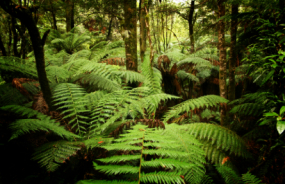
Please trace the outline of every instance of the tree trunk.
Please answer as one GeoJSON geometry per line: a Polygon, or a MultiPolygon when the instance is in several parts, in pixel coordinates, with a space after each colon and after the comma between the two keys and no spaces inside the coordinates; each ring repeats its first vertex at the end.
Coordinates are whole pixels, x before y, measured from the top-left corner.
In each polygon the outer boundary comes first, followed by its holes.
{"type": "Polygon", "coordinates": [[[72,7],[72,3],[73,5],[72,0],[66,0],[66,32],[69,32],[72,28],[72,14],[73,12],[72,8],[73,6],[72,7]]]}
{"type": "Polygon", "coordinates": [[[44,51],[43,46],[48,33],[48,32],[44,35],[43,39],[41,39],[40,34],[32,15],[31,11],[30,10],[23,7],[20,7],[12,2],[11,0],[1,0],[0,2],[0,6],[8,13],[13,17],[14,17],[18,18],[21,22],[21,23],[25,25],[29,32],[32,43],[36,61],[36,65],[39,81],[43,95],[43,96],[49,107],[49,110],[53,110],[52,101],[52,95],[46,74],[45,68],[44,51]]]}
{"type": "Polygon", "coordinates": [[[71,13],[71,28],[72,30],[75,26],[75,19],[74,14],[75,16],[74,12],[75,13],[74,9],[75,7],[75,2],[72,0],[71,13]]]}
{"type": "Polygon", "coordinates": [[[189,35],[191,44],[191,48],[190,53],[194,53],[194,34],[193,36],[194,32],[193,30],[194,24],[193,18],[194,12],[194,8],[195,0],[192,0],[191,2],[191,6],[190,8],[188,20],[189,30],[189,35]]]}
{"type": "Polygon", "coordinates": [[[137,66],[137,27],[136,8],[136,1],[131,0],[124,0],[124,18],[125,18],[123,26],[124,29],[123,32],[125,44],[126,60],[126,69],[129,70],[137,71],[138,67],[137,66]]]}
{"type": "Polygon", "coordinates": [[[146,39],[147,41],[146,34],[146,11],[145,7],[147,6],[145,0],[140,0],[140,8],[141,6],[140,13],[140,52],[141,62],[143,62],[144,56],[146,49],[146,39]]]}
{"type": "Polygon", "coordinates": [[[154,54],[152,42],[151,38],[150,25],[150,19],[148,11],[148,9],[145,5],[144,9],[145,8],[146,17],[145,20],[146,28],[147,36],[149,40],[150,54],[150,63],[151,67],[153,66],[154,54]]]}
{"type": "Polygon", "coordinates": [[[57,30],[57,22],[55,12],[52,10],[51,12],[53,20],[53,29],[57,30]]]}
{"type": "Polygon", "coordinates": [[[111,19],[109,24],[108,31],[106,39],[106,41],[111,40],[112,40],[112,23],[114,18],[115,17],[111,16],[111,19]]]}
{"type": "MultiPolygon", "coordinates": [[[[229,85],[228,98],[231,102],[232,101],[235,99],[235,70],[237,57],[236,50],[236,43],[237,25],[237,20],[236,18],[232,18],[231,25],[231,40],[229,66],[229,85]]],[[[234,15],[238,13],[238,5],[232,5],[232,15],[234,15]]]]}
{"type": "Polygon", "coordinates": [[[2,52],[2,56],[7,56],[7,53],[1,38],[1,34],[0,36],[0,49],[2,52]]]}
{"type": "Polygon", "coordinates": [[[11,51],[12,39],[12,33],[11,24],[10,19],[11,21],[11,16],[9,16],[8,19],[8,24],[9,34],[8,49],[8,55],[11,55],[11,51]]]}
{"type": "MultiPolygon", "coordinates": [[[[219,82],[220,96],[226,98],[227,98],[226,91],[226,58],[225,39],[225,25],[224,20],[219,20],[218,27],[218,38],[219,56],[220,67],[219,72],[219,82]]],[[[225,0],[218,0],[218,8],[219,18],[220,18],[225,15],[225,6],[224,4],[225,0]]],[[[221,108],[221,125],[224,125],[225,123],[225,118],[226,116],[225,109],[221,108]]]]}
{"type": "Polygon", "coordinates": [[[12,24],[11,28],[13,33],[13,52],[15,57],[19,57],[19,54],[17,48],[18,38],[18,34],[16,30],[16,18],[14,17],[12,17],[12,24]]]}

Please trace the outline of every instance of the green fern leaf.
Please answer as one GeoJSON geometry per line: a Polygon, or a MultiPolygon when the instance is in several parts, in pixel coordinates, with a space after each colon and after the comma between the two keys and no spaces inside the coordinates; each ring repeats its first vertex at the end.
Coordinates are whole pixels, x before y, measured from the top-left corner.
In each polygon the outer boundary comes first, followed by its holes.
{"type": "Polygon", "coordinates": [[[79,85],[70,83],[62,83],[58,85],[57,85],[54,90],[54,98],[56,103],[55,106],[59,106],[58,110],[59,109],[65,109],[62,113],[66,115],[62,118],[67,118],[71,117],[72,118],[69,122],[69,124],[73,124],[72,128],[76,127],[76,133],[77,131],[80,135],[85,133],[86,131],[85,125],[87,125],[87,123],[88,117],[82,114],[90,111],[85,107],[88,102],[86,98],[83,97],[86,93],[79,85]]]}
{"type": "Polygon", "coordinates": [[[80,146],[81,143],[75,142],[61,141],[58,141],[54,142],[50,142],[43,145],[36,149],[36,151],[34,154],[33,160],[38,160],[38,162],[42,167],[46,167],[47,171],[55,171],[60,165],[62,163],[71,156],[75,154],[76,154],[77,151],[81,149],[80,146]]]}
{"type": "Polygon", "coordinates": [[[171,108],[171,110],[167,112],[164,116],[164,118],[163,122],[166,123],[169,119],[174,117],[182,113],[183,113],[196,109],[204,107],[212,107],[217,106],[221,103],[227,103],[228,101],[228,100],[219,96],[213,95],[205,95],[207,96],[203,96],[196,99],[191,99],[181,103],[171,108]]]}

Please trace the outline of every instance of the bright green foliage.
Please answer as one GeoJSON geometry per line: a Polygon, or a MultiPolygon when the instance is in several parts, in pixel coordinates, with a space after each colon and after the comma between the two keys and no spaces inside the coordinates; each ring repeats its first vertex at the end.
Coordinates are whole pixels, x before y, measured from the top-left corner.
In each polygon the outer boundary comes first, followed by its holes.
{"type": "Polygon", "coordinates": [[[162,77],[160,71],[155,68],[151,67],[150,63],[148,59],[144,59],[144,62],[142,64],[142,73],[145,77],[144,86],[150,88],[150,93],[148,94],[154,94],[161,93],[162,91],[161,87],[161,83],[162,77]]]}
{"type": "Polygon", "coordinates": [[[233,101],[229,103],[231,105],[236,104],[238,104],[234,106],[230,112],[233,113],[240,115],[253,115],[257,116],[262,114],[264,109],[265,110],[268,109],[268,110],[275,106],[275,102],[274,101],[276,98],[272,93],[268,92],[255,92],[257,93],[247,94],[245,95],[241,98],[233,101]]]}
{"type": "Polygon", "coordinates": [[[46,167],[47,171],[53,171],[59,167],[61,162],[62,163],[71,156],[75,154],[76,154],[77,151],[81,149],[80,146],[81,143],[77,142],[71,142],[60,140],[62,141],[49,142],[37,148],[35,153],[34,154],[33,160],[40,160],[38,161],[42,167],[46,167]]]}
{"type": "Polygon", "coordinates": [[[76,28],[73,28],[71,31],[62,35],[56,30],[53,30],[54,34],[50,34],[54,36],[54,38],[51,42],[52,46],[58,49],[58,51],[62,50],[62,49],[66,51],[67,53],[72,54],[75,50],[80,48],[83,43],[89,42],[91,37],[88,35],[86,34],[89,32],[83,33],[76,33],[76,28]]]}
{"type": "Polygon", "coordinates": [[[116,174],[132,174],[133,179],[137,179],[142,182],[169,183],[184,183],[180,176],[181,175],[185,175],[185,180],[190,181],[193,183],[198,183],[202,179],[205,172],[203,163],[205,163],[203,150],[200,147],[201,145],[194,137],[190,135],[183,137],[169,130],[165,135],[159,134],[159,132],[163,133],[163,131],[153,131],[153,129],[147,129],[146,126],[140,125],[135,125],[132,130],[128,130],[128,134],[120,134],[121,138],[114,139],[115,143],[108,145],[102,147],[110,151],[113,150],[121,150],[129,152],[132,151],[133,155],[120,155],[107,158],[97,159],[100,161],[109,165],[99,165],[94,162],[95,169],[99,170],[109,175],[116,174]],[[170,169],[171,172],[159,171],[161,172],[147,172],[149,167],[156,168],[161,166],[166,169],[170,169]],[[143,158],[147,155],[155,155],[155,154],[161,157],[158,159],[148,161],[143,158]],[[112,165],[121,162],[133,163],[128,165],[112,165]]]}
{"type": "Polygon", "coordinates": [[[235,171],[230,168],[226,166],[216,166],[217,171],[220,173],[223,178],[225,182],[225,184],[262,184],[260,179],[256,178],[257,177],[253,175],[248,172],[248,173],[242,175],[242,177],[239,176],[235,171]]]}
{"type": "Polygon", "coordinates": [[[170,119],[182,113],[188,112],[197,109],[205,107],[207,108],[212,107],[218,106],[221,103],[227,103],[228,101],[228,100],[216,95],[207,95],[194,99],[190,99],[179,104],[171,108],[171,110],[167,112],[164,116],[164,122],[166,122],[170,119]]]}
{"type": "Polygon", "coordinates": [[[38,130],[46,131],[50,131],[62,137],[63,138],[70,139],[75,138],[79,138],[81,137],[68,131],[64,129],[65,128],[58,123],[56,123],[54,119],[50,119],[50,117],[43,114],[35,110],[25,107],[17,105],[8,105],[10,106],[5,106],[0,109],[4,110],[8,110],[12,112],[20,114],[24,116],[27,116],[28,119],[20,119],[10,124],[10,127],[13,133],[10,139],[11,140],[16,138],[24,134],[29,133],[33,131],[40,131],[38,130]],[[30,119],[32,117],[34,119],[30,119]]]}
{"type": "MultiPolygon", "coordinates": [[[[38,77],[35,65],[34,63],[27,63],[26,60],[21,59],[21,58],[9,56],[1,56],[0,59],[0,71],[2,70],[8,72],[15,72],[19,75],[20,73],[21,77],[37,79],[38,77]]],[[[15,73],[14,76],[12,77],[15,77],[15,73]]]]}
{"type": "Polygon", "coordinates": [[[66,115],[62,118],[71,118],[68,124],[72,124],[72,128],[76,128],[76,133],[77,131],[80,135],[85,133],[86,131],[85,125],[87,125],[87,122],[89,118],[82,113],[86,112],[90,112],[85,107],[88,102],[86,98],[83,98],[86,93],[82,87],[76,84],[68,83],[62,83],[58,85],[57,85],[55,89],[54,90],[54,96],[53,96],[55,100],[55,106],[59,106],[58,109],[65,109],[61,112],[66,115]]]}
{"type": "Polygon", "coordinates": [[[248,152],[247,151],[245,143],[236,133],[224,127],[218,125],[203,123],[194,123],[192,124],[188,124],[181,126],[181,129],[184,129],[189,134],[194,136],[198,139],[203,143],[203,149],[205,150],[208,160],[214,163],[218,164],[222,164],[224,158],[228,156],[229,154],[233,154],[237,156],[241,156],[245,158],[249,158],[250,156],[248,152]]]}
{"type": "Polygon", "coordinates": [[[192,81],[199,82],[199,79],[194,75],[190,73],[188,73],[183,70],[179,70],[177,73],[178,78],[183,79],[181,80],[188,79],[192,81]]]}

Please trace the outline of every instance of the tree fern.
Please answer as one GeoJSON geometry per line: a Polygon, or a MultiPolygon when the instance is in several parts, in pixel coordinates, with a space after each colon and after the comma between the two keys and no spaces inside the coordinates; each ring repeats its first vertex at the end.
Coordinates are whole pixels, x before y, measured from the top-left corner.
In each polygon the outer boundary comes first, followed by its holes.
{"type": "Polygon", "coordinates": [[[86,34],[88,33],[88,32],[80,34],[74,32],[76,28],[73,29],[73,30],[58,38],[53,39],[51,42],[56,48],[60,49],[64,49],[67,53],[72,54],[75,50],[76,49],[80,48],[80,47],[82,44],[90,41],[90,36],[86,34]]]}
{"type": "Polygon", "coordinates": [[[261,180],[257,178],[253,175],[248,172],[248,173],[242,175],[242,177],[239,176],[235,171],[230,168],[226,166],[216,166],[217,171],[218,171],[223,178],[226,184],[257,184],[261,184],[261,180]]]}
{"type": "Polygon", "coordinates": [[[29,97],[25,96],[18,90],[10,84],[8,83],[4,83],[6,84],[2,84],[0,88],[0,106],[10,105],[15,104],[24,104],[22,103],[26,102],[30,101],[29,97]]]}
{"type": "Polygon", "coordinates": [[[145,59],[143,63],[142,64],[142,73],[145,77],[144,86],[150,88],[150,94],[152,94],[161,93],[162,89],[161,88],[161,83],[162,77],[160,71],[155,68],[152,68],[148,59],[145,59]]]}
{"type": "Polygon", "coordinates": [[[141,97],[145,96],[146,94],[149,90],[148,88],[135,88],[131,90],[130,91],[126,90],[115,91],[111,93],[107,94],[101,99],[98,102],[94,107],[93,109],[91,125],[92,132],[95,132],[99,130],[102,131],[107,127],[112,124],[117,120],[121,118],[125,118],[127,115],[131,115],[133,117],[138,113],[142,115],[144,114],[143,109],[140,102],[141,97]]]}
{"type": "Polygon", "coordinates": [[[178,62],[177,65],[179,68],[181,65],[188,64],[190,64],[188,63],[195,65],[201,65],[208,66],[212,66],[211,62],[202,58],[198,57],[188,57],[178,62]]]}
{"type": "Polygon", "coordinates": [[[71,142],[60,140],[62,141],[49,142],[37,148],[35,153],[34,154],[33,160],[38,160],[38,161],[42,167],[46,167],[47,171],[53,171],[59,167],[62,162],[63,164],[67,158],[68,160],[70,156],[74,155],[77,151],[81,149],[80,145],[83,143],[77,142],[71,142]]]}
{"type": "Polygon", "coordinates": [[[77,132],[81,135],[85,133],[86,131],[85,125],[86,126],[87,125],[88,117],[83,113],[88,112],[90,111],[85,107],[88,102],[86,98],[83,98],[86,93],[83,88],[76,84],[68,83],[61,83],[55,87],[53,96],[55,103],[56,101],[55,106],[59,106],[58,109],[63,109],[62,113],[66,115],[62,118],[71,118],[71,119],[68,124],[72,124],[72,128],[75,128],[77,132]]]}
{"type": "Polygon", "coordinates": [[[230,168],[226,166],[217,166],[216,168],[217,170],[223,178],[226,184],[242,184],[243,182],[242,183],[241,179],[235,171],[230,168]]]}
{"type": "Polygon", "coordinates": [[[1,56],[0,59],[0,71],[13,72],[17,72],[18,76],[15,76],[15,74],[13,74],[13,78],[21,77],[37,79],[38,77],[35,65],[30,63],[26,63],[26,61],[20,58],[9,56],[1,56]]]}
{"type": "Polygon", "coordinates": [[[191,99],[183,102],[171,108],[171,110],[167,112],[164,116],[164,120],[162,121],[166,122],[170,119],[182,113],[188,112],[197,109],[205,107],[207,108],[209,107],[213,107],[218,105],[221,103],[226,103],[229,101],[219,96],[213,95],[207,95],[205,96],[194,99],[191,99]]]}
{"type": "Polygon", "coordinates": [[[24,134],[34,131],[42,130],[43,131],[50,131],[55,133],[63,138],[69,139],[74,138],[80,138],[80,136],[74,134],[64,129],[65,128],[58,123],[56,123],[54,119],[50,119],[50,117],[32,109],[23,106],[15,105],[8,105],[10,106],[5,106],[0,109],[4,110],[8,110],[12,112],[17,113],[24,116],[26,116],[30,119],[19,119],[12,123],[11,122],[10,129],[11,129],[13,133],[10,139],[11,140],[16,138],[24,134]],[[35,117],[31,120],[30,117],[35,117]]]}
{"type": "Polygon", "coordinates": [[[261,184],[261,180],[259,178],[255,178],[257,177],[253,175],[248,172],[248,173],[242,175],[242,181],[243,179],[244,183],[249,184],[261,184]]]}
{"type": "Polygon", "coordinates": [[[178,78],[183,79],[181,80],[188,79],[192,81],[199,82],[199,79],[194,75],[190,73],[188,73],[183,70],[179,70],[177,73],[178,78]]]}
{"type": "Polygon", "coordinates": [[[229,154],[233,154],[237,156],[241,156],[245,158],[251,157],[246,148],[245,142],[238,135],[232,131],[224,127],[218,125],[203,123],[194,123],[192,124],[186,124],[180,127],[188,133],[194,136],[198,139],[203,143],[203,149],[205,150],[208,160],[212,162],[212,163],[221,164],[223,163],[223,159],[227,157],[229,154]]]}
{"type": "Polygon", "coordinates": [[[63,68],[64,67],[54,66],[48,66],[47,68],[46,66],[46,71],[48,79],[51,83],[54,83],[67,82],[67,81],[70,76],[70,72],[63,68]]]}
{"type": "MultiPolygon", "coordinates": [[[[122,155],[99,159],[97,160],[109,165],[100,165],[94,162],[95,169],[99,170],[109,175],[116,174],[124,174],[129,173],[133,175],[133,178],[145,183],[184,183],[180,175],[185,173],[185,177],[188,181],[186,174],[194,167],[203,167],[204,160],[203,157],[203,151],[199,148],[200,144],[193,137],[189,136],[183,140],[176,134],[172,135],[178,136],[177,140],[168,135],[159,135],[142,125],[135,125],[132,130],[128,130],[129,134],[121,134],[121,138],[113,140],[116,142],[111,145],[102,147],[110,151],[113,150],[133,151],[133,155],[122,155]],[[161,157],[158,159],[148,161],[143,158],[147,155],[153,155],[155,154],[161,157]],[[161,167],[168,171],[147,172],[148,168],[159,168],[161,167]],[[129,165],[112,165],[121,162],[131,163],[129,165]],[[135,166],[135,162],[139,164],[139,166],[135,166]],[[183,144],[184,140],[188,144],[183,144]],[[159,148],[158,150],[154,148],[159,148]]],[[[192,183],[199,183],[199,180],[191,180],[192,183]]],[[[91,181],[94,183],[102,183],[105,181],[91,181]]],[[[193,170],[201,172],[203,176],[204,170],[201,171],[195,169],[193,170]]]]}

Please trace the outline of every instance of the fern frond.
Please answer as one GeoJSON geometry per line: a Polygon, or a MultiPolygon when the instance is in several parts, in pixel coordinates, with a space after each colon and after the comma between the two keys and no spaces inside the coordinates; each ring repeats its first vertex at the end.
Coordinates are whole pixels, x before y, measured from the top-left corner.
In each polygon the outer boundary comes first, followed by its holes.
{"type": "Polygon", "coordinates": [[[145,80],[145,76],[137,72],[126,70],[122,71],[116,71],[112,73],[116,75],[117,75],[125,79],[126,81],[126,83],[141,82],[143,82],[145,80]]]}
{"type": "MultiPolygon", "coordinates": [[[[190,135],[187,136],[181,140],[182,136],[177,138],[180,135],[175,133],[171,134],[172,131],[168,131],[167,135],[164,131],[158,131],[165,134],[159,134],[143,125],[135,125],[132,130],[126,130],[130,133],[124,134],[120,134],[121,138],[114,139],[115,143],[108,145],[102,147],[108,150],[123,150],[128,152],[133,151],[133,155],[122,155],[99,159],[101,162],[108,163],[116,163],[121,162],[133,163],[137,166],[129,165],[102,165],[100,166],[94,162],[95,169],[99,169],[107,174],[130,173],[137,175],[139,181],[144,182],[167,183],[184,183],[180,176],[183,170],[192,171],[193,167],[203,167],[203,163],[205,162],[203,155],[204,155],[203,151],[199,147],[201,144],[190,135]],[[151,167],[156,168],[161,166],[166,169],[170,169],[170,171],[150,172],[146,173],[142,171],[146,170],[151,167]],[[143,159],[144,156],[149,155],[155,155],[155,154],[161,157],[158,159],[147,161],[143,159]],[[173,139],[173,135],[178,139],[173,139]],[[137,161],[140,163],[138,167],[137,161]]],[[[199,183],[198,180],[192,180],[191,183],[199,183]]],[[[201,171],[194,169],[194,171],[198,171],[204,173],[204,170],[201,171]]]]}
{"type": "Polygon", "coordinates": [[[246,103],[239,105],[235,106],[231,109],[230,113],[242,115],[249,115],[258,116],[262,114],[263,112],[264,106],[262,104],[252,103],[246,103]]]}
{"type": "Polygon", "coordinates": [[[54,171],[59,167],[62,162],[63,164],[67,158],[68,160],[70,156],[74,155],[77,151],[81,149],[80,144],[82,143],[76,142],[61,141],[63,140],[60,141],[50,142],[43,145],[36,149],[36,151],[34,154],[33,160],[38,160],[38,162],[41,166],[42,167],[46,167],[47,171],[54,171]]]}
{"type": "Polygon", "coordinates": [[[169,52],[166,52],[165,55],[167,55],[169,59],[172,59],[170,60],[174,63],[180,61],[186,57],[186,55],[180,52],[182,51],[179,49],[174,49],[169,52]]]}
{"type": "Polygon", "coordinates": [[[133,118],[138,113],[142,115],[144,114],[142,104],[140,101],[141,98],[144,97],[149,90],[148,88],[140,87],[139,88],[135,88],[129,91],[125,90],[115,91],[112,93],[106,95],[99,101],[98,102],[94,108],[92,116],[92,122],[91,120],[92,126],[90,127],[93,133],[99,130],[103,131],[117,120],[121,118],[125,118],[127,115],[131,115],[133,118]],[[99,128],[98,130],[96,129],[99,128]]]}
{"type": "Polygon", "coordinates": [[[260,179],[253,175],[248,172],[248,173],[242,175],[242,180],[245,182],[243,183],[250,184],[262,184],[260,179]]]}
{"type": "Polygon", "coordinates": [[[217,106],[221,103],[227,103],[228,101],[228,100],[219,96],[215,95],[207,95],[195,99],[191,99],[181,103],[171,108],[171,110],[167,112],[164,116],[164,118],[163,122],[166,123],[169,119],[174,117],[182,113],[183,113],[195,110],[196,109],[204,107],[212,107],[217,106]]]}
{"type": "Polygon", "coordinates": [[[164,101],[174,99],[179,99],[180,97],[175,96],[163,93],[159,93],[161,94],[157,94],[149,95],[147,96],[142,99],[142,103],[144,103],[144,106],[143,107],[150,113],[151,113],[155,112],[161,102],[164,101]]]}
{"type": "Polygon", "coordinates": [[[16,77],[21,78],[23,77],[28,78],[37,79],[38,77],[35,65],[30,63],[25,63],[27,62],[23,59],[17,57],[7,56],[1,56],[0,59],[0,71],[2,70],[10,72],[16,72],[22,76],[13,76],[14,78],[16,77]]]}
{"type": "Polygon", "coordinates": [[[212,66],[212,63],[209,61],[199,57],[188,57],[178,62],[177,65],[178,67],[185,64],[189,64],[200,65],[208,66],[212,66]]]}
{"type": "Polygon", "coordinates": [[[242,184],[242,182],[239,176],[230,168],[226,166],[216,166],[217,171],[218,171],[223,178],[226,184],[242,184]]]}
{"type": "Polygon", "coordinates": [[[7,84],[2,84],[0,88],[0,106],[10,105],[15,104],[24,104],[22,103],[27,102],[31,100],[26,96],[19,92],[19,90],[18,90],[9,83],[10,84],[5,83],[7,84]]]}
{"type": "Polygon", "coordinates": [[[81,180],[76,183],[77,184],[136,184],[139,182],[135,181],[120,181],[114,180],[110,181],[102,180],[81,180]]]}
{"type": "Polygon", "coordinates": [[[216,146],[217,149],[222,149],[220,150],[229,151],[231,155],[232,153],[238,156],[241,156],[245,158],[249,158],[250,156],[248,152],[247,151],[245,143],[236,133],[224,127],[217,125],[210,124],[204,123],[195,123],[193,124],[185,125],[183,126],[187,127],[187,132],[199,139],[204,140],[211,143],[211,144],[216,146]]]}
{"type": "Polygon", "coordinates": [[[8,105],[10,106],[5,106],[0,109],[4,110],[8,110],[12,112],[25,116],[29,117],[27,118],[34,117],[38,119],[21,119],[14,121],[16,122],[11,123],[10,128],[11,129],[13,133],[10,139],[11,140],[16,138],[24,134],[34,131],[42,130],[43,131],[51,131],[60,136],[63,138],[69,139],[74,138],[80,138],[80,136],[74,134],[64,129],[65,128],[58,123],[56,123],[54,119],[50,119],[50,117],[43,114],[37,111],[23,106],[15,105],[8,105]]]}
{"type": "Polygon", "coordinates": [[[86,131],[85,125],[87,125],[87,123],[88,117],[82,113],[89,112],[85,107],[88,102],[86,98],[83,97],[86,93],[82,87],[76,84],[68,83],[61,83],[55,87],[54,92],[53,98],[56,103],[55,106],[59,106],[58,110],[59,109],[64,109],[62,113],[66,115],[62,118],[67,118],[72,117],[68,124],[73,124],[72,128],[76,127],[76,131],[80,134],[84,134],[86,131]]]}
{"type": "Polygon", "coordinates": [[[190,73],[188,73],[183,70],[179,70],[177,73],[178,78],[183,79],[181,80],[188,79],[192,81],[199,82],[199,79],[194,75],[190,73]]]}
{"type": "Polygon", "coordinates": [[[70,76],[70,72],[65,69],[61,67],[55,66],[50,66],[46,67],[47,76],[49,80],[51,83],[55,83],[66,82],[70,76]]]}
{"type": "Polygon", "coordinates": [[[144,62],[142,64],[142,73],[145,77],[145,80],[143,85],[149,88],[150,88],[150,94],[152,94],[161,93],[162,89],[161,90],[161,85],[162,77],[160,71],[155,68],[150,66],[150,63],[148,59],[144,59],[144,62]]]}
{"type": "Polygon", "coordinates": [[[110,181],[102,180],[81,180],[76,183],[77,184],[136,184],[139,182],[135,181],[118,181],[114,180],[110,181]]]}
{"type": "Polygon", "coordinates": [[[97,89],[106,90],[111,92],[112,91],[121,90],[121,86],[115,81],[113,81],[105,77],[91,73],[91,74],[82,75],[80,76],[84,76],[80,78],[81,83],[86,84],[86,83],[90,85],[93,89],[97,89]]]}

